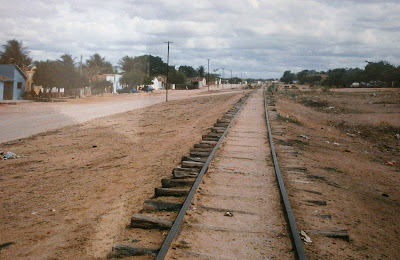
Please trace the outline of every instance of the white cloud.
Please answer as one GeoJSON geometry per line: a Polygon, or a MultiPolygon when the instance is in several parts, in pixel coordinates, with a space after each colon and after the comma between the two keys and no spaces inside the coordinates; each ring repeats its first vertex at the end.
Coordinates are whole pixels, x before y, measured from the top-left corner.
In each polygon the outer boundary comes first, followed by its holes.
{"type": "Polygon", "coordinates": [[[257,0],[249,0],[250,3],[253,9],[258,9],[259,5],[259,1],[257,0]]]}
{"type": "Polygon", "coordinates": [[[387,60],[397,64],[400,57],[400,22],[400,2],[393,0],[380,1],[372,0],[361,1],[351,0],[305,0],[301,1],[281,0],[238,0],[229,2],[205,0],[198,1],[174,0],[117,0],[111,1],[71,0],[67,1],[55,0],[0,0],[0,11],[2,15],[0,26],[0,42],[5,43],[8,39],[16,38],[28,46],[34,59],[58,58],[62,53],[70,53],[76,57],[83,55],[85,60],[96,51],[115,64],[124,55],[136,56],[144,54],[151,54],[166,59],[166,46],[163,42],[168,40],[174,42],[171,46],[171,63],[177,65],[191,65],[195,67],[208,64],[206,58],[211,58],[210,66],[214,69],[224,67],[226,72],[232,69],[234,75],[242,73],[255,77],[280,77],[285,69],[299,70],[306,69],[326,70],[331,68],[365,66],[364,60],[387,60]]]}

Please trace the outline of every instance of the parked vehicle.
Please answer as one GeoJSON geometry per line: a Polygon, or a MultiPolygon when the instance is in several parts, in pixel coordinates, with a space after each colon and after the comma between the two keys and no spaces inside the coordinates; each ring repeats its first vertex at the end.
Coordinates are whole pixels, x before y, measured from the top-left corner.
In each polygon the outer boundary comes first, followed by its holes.
{"type": "Polygon", "coordinates": [[[147,92],[151,91],[149,92],[153,92],[153,90],[154,90],[152,86],[147,86],[149,85],[145,86],[144,86],[142,90],[147,92]]]}
{"type": "Polygon", "coordinates": [[[121,94],[124,93],[137,93],[137,92],[136,88],[134,88],[130,89],[126,87],[122,89],[118,89],[117,92],[117,93],[121,94]]]}

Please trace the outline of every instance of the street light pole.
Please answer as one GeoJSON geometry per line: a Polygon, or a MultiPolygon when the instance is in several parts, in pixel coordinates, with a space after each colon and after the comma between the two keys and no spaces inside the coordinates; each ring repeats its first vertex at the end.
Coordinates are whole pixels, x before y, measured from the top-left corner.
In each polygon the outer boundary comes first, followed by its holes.
{"type": "Polygon", "coordinates": [[[209,69],[209,63],[210,59],[206,59],[208,60],[208,92],[210,88],[210,83],[209,76],[210,78],[209,69]]]}
{"type": "Polygon", "coordinates": [[[169,47],[170,43],[174,43],[173,42],[167,41],[168,42],[164,42],[168,44],[168,48],[167,61],[167,71],[166,86],[166,102],[168,102],[168,86],[169,82],[168,84],[169,64],[169,47]]]}

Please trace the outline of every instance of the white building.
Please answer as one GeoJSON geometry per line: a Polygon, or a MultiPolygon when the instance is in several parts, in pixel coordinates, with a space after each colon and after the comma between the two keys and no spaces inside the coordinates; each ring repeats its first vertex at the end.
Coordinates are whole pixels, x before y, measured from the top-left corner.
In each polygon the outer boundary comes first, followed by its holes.
{"type": "Polygon", "coordinates": [[[159,76],[157,77],[156,77],[152,80],[153,84],[153,86],[152,84],[153,89],[158,90],[165,89],[164,84],[165,86],[166,78],[165,76],[159,76]]]}
{"type": "Polygon", "coordinates": [[[120,80],[122,76],[123,75],[115,74],[106,74],[106,80],[112,83],[113,84],[113,88],[112,93],[117,93],[118,88],[119,89],[121,89],[124,87],[120,84],[120,80]]]}
{"type": "Polygon", "coordinates": [[[163,81],[161,81],[156,77],[152,80],[153,86],[152,84],[153,89],[158,90],[163,89],[162,82],[163,81]]]}
{"type": "Polygon", "coordinates": [[[192,83],[193,86],[195,86],[195,88],[200,88],[205,86],[206,84],[207,86],[206,78],[200,77],[195,77],[197,78],[192,78],[190,79],[192,83]]]}

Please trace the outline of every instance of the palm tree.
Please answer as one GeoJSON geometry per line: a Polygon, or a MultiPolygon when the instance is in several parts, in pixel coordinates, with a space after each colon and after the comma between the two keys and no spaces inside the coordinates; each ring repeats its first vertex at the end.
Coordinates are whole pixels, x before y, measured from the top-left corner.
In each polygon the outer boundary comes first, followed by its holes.
{"type": "Polygon", "coordinates": [[[106,61],[105,58],[106,57],[101,57],[101,55],[97,53],[96,53],[89,58],[91,59],[86,60],[86,64],[89,70],[91,75],[93,75],[105,73],[114,73],[114,70],[110,62],[106,61]]]}
{"type": "Polygon", "coordinates": [[[76,58],[72,58],[72,55],[68,54],[64,54],[60,56],[60,60],[58,61],[62,62],[65,66],[68,66],[73,67],[75,64],[75,62],[74,62],[76,58]]]}
{"type": "Polygon", "coordinates": [[[32,63],[32,59],[33,58],[29,57],[29,52],[25,46],[24,48],[22,42],[18,42],[15,38],[11,40],[7,41],[7,43],[3,45],[4,49],[5,50],[0,52],[0,63],[3,64],[14,64],[20,67],[27,66],[31,64],[32,63]]]}
{"type": "Polygon", "coordinates": [[[96,53],[89,58],[91,59],[86,60],[86,64],[90,70],[91,69],[95,74],[99,74],[101,72],[101,68],[102,68],[105,61],[105,57],[101,57],[100,54],[96,53]]]}
{"type": "Polygon", "coordinates": [[[78,76],[78,72],[76,69],[74,61],[76,59],[71,57],[73,56],[69,54],[65,54],[59,57],[61,58],[57,61],[61,64],[61,71],[59,71],[59,79],[58,96],[60,93],[60,88],[70,89],[74,89],[74,84],[77,83],[78,76]]]}
{"type": "Polygon", "coordinates": [[[118,67],[124,72],[129,72],[133,70],[135,66],[135,59],[133,57],[125,56],[118,62],[118,67]]]}
{"type": "Polygon", "coordinates": [[[204,77],[205,73],[205,70],[203,66],[201,66],[197,69],[199,76],[200,77],[204,77]]]}

